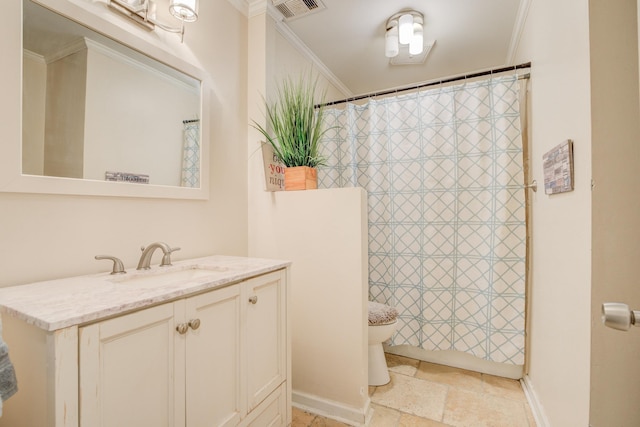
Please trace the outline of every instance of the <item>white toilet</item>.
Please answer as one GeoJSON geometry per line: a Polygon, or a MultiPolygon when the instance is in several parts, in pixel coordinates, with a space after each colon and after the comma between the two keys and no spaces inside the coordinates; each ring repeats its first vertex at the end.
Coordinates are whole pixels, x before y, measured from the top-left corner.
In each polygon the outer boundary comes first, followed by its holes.
{"type": "Polygon", "coordinates": [[[371,386],[377,386],[387,384],[390,379],[384,353],[382,343],[390,338],[397,328],[397,310],[393,307],[380,303],[369,301],[368,308],[368,384],[371,386]]]}

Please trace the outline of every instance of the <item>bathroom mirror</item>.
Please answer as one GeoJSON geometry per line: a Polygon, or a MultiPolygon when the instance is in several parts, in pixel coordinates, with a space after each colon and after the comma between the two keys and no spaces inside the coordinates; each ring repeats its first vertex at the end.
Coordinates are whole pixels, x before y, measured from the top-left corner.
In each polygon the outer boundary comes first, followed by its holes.
{"type": "Polygon", "coordinates": [[[22,121],[22,139],[19,149],[20,155],[19,176],[5,189],[0,182],[0,190],[51,193],[207,199],[207,128],[203,74],[197,68],[174,55],[159,51],[158,47],[111,23],[105,4],[93,4],[94,11],[57,0],[23,0],[22,121]],[[100,24],[99,33],[84,25],[83,17],[100,24]],[[160,53],[161,61],[139,52],[160,53]],[[117,41],[119,33],[128,40],[126,45],[117,41]],[[76,12],[82,25],[70,18],[76,12]],[[53,10],[58,3],[63,11],[53,10]]]}

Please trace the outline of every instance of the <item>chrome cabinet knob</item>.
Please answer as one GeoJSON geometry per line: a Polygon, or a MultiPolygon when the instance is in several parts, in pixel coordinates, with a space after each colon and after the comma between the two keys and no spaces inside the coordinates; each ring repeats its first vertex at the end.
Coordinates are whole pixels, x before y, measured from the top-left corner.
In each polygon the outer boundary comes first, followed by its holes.
{"type": "Polygon", "coordinates": [[[258,300],[258,297],[254,295],[249,298],[249,302],[252,304],[256,304],[258,300]]]}
{"type": "Polygon", "coordinates": [[[182,335],[186,333],[188,331],[189,325],[186,323],[182,323],[178,325],[177,325],[176,329],[178,333],[182,335]]]}
{"type": "Polygon", "coordinates": [[[200,319],[193,319],[189,321],[188,326],[192,328],[194,330],[198,329],[200,325],[200,319]]]}

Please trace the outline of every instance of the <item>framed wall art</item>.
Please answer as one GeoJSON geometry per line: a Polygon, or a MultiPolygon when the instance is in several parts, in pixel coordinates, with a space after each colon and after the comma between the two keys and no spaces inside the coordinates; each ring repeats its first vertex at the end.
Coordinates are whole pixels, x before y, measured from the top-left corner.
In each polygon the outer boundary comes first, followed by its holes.
{"type": "Polygon", "coordinates": [[[566,192],[574,190],[573,144],[572,140],[566,140],[543,155],[544,182],[545,194],[554,194],[566,192]]]}

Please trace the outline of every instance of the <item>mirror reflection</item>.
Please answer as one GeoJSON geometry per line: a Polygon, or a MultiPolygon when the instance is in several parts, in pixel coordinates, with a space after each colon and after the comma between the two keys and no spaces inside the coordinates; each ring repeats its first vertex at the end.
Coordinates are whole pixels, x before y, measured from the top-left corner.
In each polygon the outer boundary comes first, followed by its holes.
{"type": "Polygon", "coordinates": [[[24,0],[23,44],[23,115],[22,174],[97,180],[119,181],[170,186],[200,187],[200,126],[199,119],[201,103],[200,81],[139,53],[30,1],[24,0]]]}

